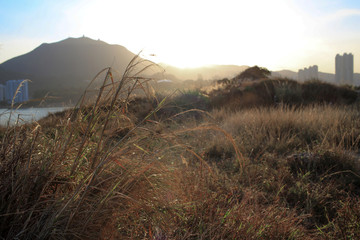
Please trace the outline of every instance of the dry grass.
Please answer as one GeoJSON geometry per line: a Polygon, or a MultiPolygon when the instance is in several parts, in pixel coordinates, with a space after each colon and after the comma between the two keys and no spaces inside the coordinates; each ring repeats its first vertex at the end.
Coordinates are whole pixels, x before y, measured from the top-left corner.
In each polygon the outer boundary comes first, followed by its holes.
{"type": "Polygon", "coordinates": [[[340,149],[349,150],[355,150],[359,149],[360,133],[359,110],[353,107],[343,107],[327,105],[321,105],[309,106],[300,108],[283,105],[274,108],[255,108],[233,113],[223,110],[213,110],[213,117],[223,122],[223,128],[234,135],[237,139],[242,151],[251,154],[260,154],[269,152],[286,155],[298,151],[312,151],[318,148],[332,150],[340,149]]]}
{"type": "Polygon", "coordinates": [[[196,91],[158,98],[151,90],[148,79],[140,77],[142,70],[150,66],[138,59],[133,59],[123,76],[118,76],[110,69],[104,69],[89,86],[77,108],[53,115],[34,124],[10,127],[1,130],[0,167],[0,236],[4,239],[356,239],[360,236],[359,217],[360,172],[358,152],[360,131],[359,110],[356,106],[341,107],[333,105],[319,105],[303,107],[292,107],[286,106],[251,108],[235,112],[225,108],[207,113],[206,108],[194,110],[190,106],[205,106],[202,97],[196,91]],[[187,95],[196,101],[192,104],[187,95]],[[141,91],[144,97],[139,97],[141,91]]]}
{"type": "Polygon", "coordinates": [[[130,193],[136,189],[137,197],[141,198],[141,188],[146,193],[153,183],[145,176],[161,172],[161,168],[156,166],[153,161],[141,161],[133,156],[142,155],[143,150],[138,146],[141,139],[147,137],[141,132],[135,134],[142,122],[135,123],[127,111],[130,95],[138,89],[146,91],[144,86],[148,80],[137,76],[150,65],[140,66],[145,63],[134,58],[121,78],[115,78],[110,68],[102,71],[94,78],[93,85],[103,73],[103,83],[93,88],[90,84],[76,110],[64,112],[62,117],[53,116],[33,126],[19,126],[9,127],[5,130],[1,146],[1,230],[1,236],[6,239],[61,238],[101,238],[103,226],[117,228],[113,215],[118,213],[115,209],[127,208],[127,201],[133,201],[135,205],[140,203],[131,197],[130,193]],[[94,96],[95,102],[88,105],[94,96]]]}

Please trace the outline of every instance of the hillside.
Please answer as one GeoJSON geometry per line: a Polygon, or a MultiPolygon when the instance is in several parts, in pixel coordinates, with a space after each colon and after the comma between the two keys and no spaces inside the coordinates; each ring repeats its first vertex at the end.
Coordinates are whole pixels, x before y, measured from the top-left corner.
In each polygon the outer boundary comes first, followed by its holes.
{"type": "Polygon", "coordinates": [[[135,55],[124,47],[119,45],[111,45],[101,41],[93,40],[89,38],[84,37],[80,38],[70,38],[54,43],[45,43],[28,53],[11,59],[1,64],[0,66],[4,71],[17,73],[17,75],[27,75],[32,81],[31,89],[33,92],[37,90],[44,89],[82,87],[90,80],[103,68],[110,66],[119,71],[123,71],[128,63],[135,55]]]}
{"type": "MultiPolygon", "coordinates": [[[[27,78],[31,80],[30,93],[33,98],[41,97],[50,91],[52,95],[55,95],[62,98],[67,98],[73,96],[73,101],[79,95],[93,77],[102,69],[109,66],[121,73],[123,72],[129,62],[136,55],[120,45],[112,45],[99,40],[95,40],[85,37],[79,38],[70,38],[54,43],[44,43],[30,52],[11,59],[5,62],[0,65],[0,82],[4,83],[6,80],[23,78],[27,78]]],[[[179,68],[165,64],[159,63],[162,69],[146,71],[146,75],[158,79],[162,79],[167,78],[173,80],[191,80],[203,79],[205,80],[223,78],[227,77],[230,78],[247,68],[247,66],[225,65],[214,65],[197,68],[179,68]]]]}
{"type": "Polygon", "coordinates": [[[278,71],[273,71],[272,74],[273,77],[280,77],[293,79],[297,79],[297,72],[292,71],[288,70],[282,70],[278,71]]]}
{"type": "MultiPolygon", "coordinates": [[[[85,37],[79,38],[70,38],[54,43],[44,43],[30,52],[14,58],[0,64],[0,83],[4,83],[6,80],[26,78],[32,80],[29,89],[31,98],[39,98],[50,92],[52,96],[56,96],[61,102],[71,100],[76,101],[84,89],[93,77],[101,70],[110,66],[115,70],[122,73],[130,61],[136,55],[120,45],[112,45],[99,40],[95,40],[85,37]]],[[[248,66],[226,65],[211,65],[195,68],[180,68],[163,63],[159,63],[161,68],[149,70],[143,73],[157,80],[164,79],[168,79],[177,81],[194,80],[217,80],[225,78],[231,78],[248,68],[248,66]]],[[[286,70],[272,72],[272,76],[279,76],[293,79],[297,79],[297,72],[286,70]]],[[[319,79],[332,83],[334,82],[334,74],[325,73],[319,72],[319,79]]],[[[354,74],[355,83],[360,84],[360,74],[354,74]]]]}
{"type": "Polygon", "coordinates": [[[7,80],[23,78],[29,78],[28,75],[14,72],[5,70],[5,69],[0,66],[0,82],[5,82],[7,80]]]}

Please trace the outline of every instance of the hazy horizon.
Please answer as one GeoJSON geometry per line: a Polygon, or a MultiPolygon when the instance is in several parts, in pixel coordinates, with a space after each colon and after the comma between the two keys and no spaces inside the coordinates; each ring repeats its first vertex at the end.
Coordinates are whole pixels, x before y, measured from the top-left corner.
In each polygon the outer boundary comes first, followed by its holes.
{"type": "Polygon", "coordinates": [[[0,35],[0,63],[12,58],[29,52],[43,43],[50,43],[60,41],[69,37],[80,37],[84,35],[93,39],[99,39],[110,44],[119,44],[136,53],[143,49],[145,54],[156,53],[155,61],[179,67],[197,67],[207,65],[259,65],[274,71],[286,69],[294,71],[313,65],[318,65],[321,72],[335,73],[335,55],[351,52],[354,56],[354,72],[360,72],[360,65],[356,63],[360,54],[360,28],[360,2],[353,0],[322,0],[315,2],[307,0],[283,0],[267,1],[263,0],[247,1],[225,1],[220,3],[216,1],[123,1],[108,0],[104,1],[66,0],[53,3],[44,0],[26,1],[1,1],[2,7],[0,11],[0,23],[2,27],[0,35]]]}

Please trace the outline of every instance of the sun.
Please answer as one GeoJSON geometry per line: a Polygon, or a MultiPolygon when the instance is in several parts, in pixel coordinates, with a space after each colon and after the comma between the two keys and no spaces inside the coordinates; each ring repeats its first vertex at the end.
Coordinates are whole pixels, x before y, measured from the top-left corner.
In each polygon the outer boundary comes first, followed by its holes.
{"type": "Polygon", "coordinates": [[[71,12],[71,16],[79,16],[75,24],[79,32],[95,38],[100,38],[105,41],[122,45],[131,51],[137,53],[142,50],[152,51],[157,57],[158,61],[183,68],[192,68],[212,64],[257,65],[272,68],[285,63],[294,62],[289,57],[301,52],[305,43],[304,38],[304,26],[300,14],[291,6],[291,2],[283,0],[265,1],[261,0],[247,1],[229,0],[226,4],[215,1],[160,1],[155,4],[151,1],[141,1],[141,8],[133,1],[121,1],[109,0],[107,5],[95,0],[78,7],[75,11],[71,12]]]}
{"type": "Polygon", "coordinates": [[[159,56],[159,60],[157,61],[161,62],[180,68],[193,68],[202,67],[206,65],[213,64],[215,63],[206,61],[209,59],[204,58],[203,55],[196,55],[193,53],[186,54],[186,53],[179,51],[173,51],[172,55],[160,54],[159,56]]]}

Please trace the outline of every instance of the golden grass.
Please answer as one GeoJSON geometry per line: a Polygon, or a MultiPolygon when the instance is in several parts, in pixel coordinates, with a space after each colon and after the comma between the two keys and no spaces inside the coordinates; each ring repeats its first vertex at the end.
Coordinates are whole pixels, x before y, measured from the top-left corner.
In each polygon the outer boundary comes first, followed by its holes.
{"type": "Polygon", "coordinates": [[[307,151],[316,148],[321,148],[334,150],[339,148],[349,150],[355,150],[359,148],[360,134],[359,129],[360,125],[359,118],[359,113],[357,109],[353,107],[336,106],[326,105],[314,105],[316,106],[298,107],[281,106],[274,108],[256,108],[230,113],[225,110],[213,110],[213,117],[223,122],[222,125],[225,130],[233,134],[236,138],[241,149],[248,153],[251,151],[275,152],[284,154],[296,151],[307,151]]]}
{"type": "Polygon", "coordinates": [[[192,109],[164,111],[170,102],[183,102],[186,95],[181,95],[179,100],[175,94],[159,98],[146,86],[150,80],[140,76],[142,70],[153,64],[145,65],[134,58],[123,76],[118,76],[109,68],[105,69],[95,77],[76,108],[47,118],[31,125],[14,126],[1,130],[0,167],[0,237],[4,239],[224,239],[354,239],[360,238],[360,228],[357,223],[360,218],[359,196],[360,186],[360,170],[358,160],[360,127],[359,110],[356,106],[341,107],[332,105],[320,105],[301,107],[284,106],[253,108],[230,112],[224,108],[210,112],[192,109]],[[144,98],[137,96],[142,90],[144,98]]]}

